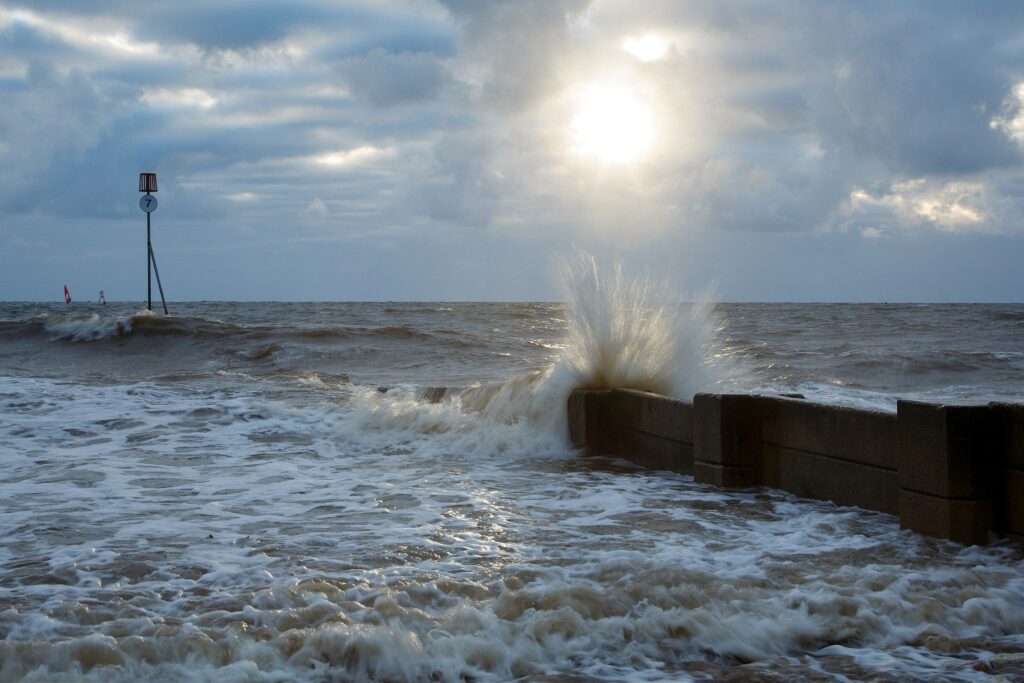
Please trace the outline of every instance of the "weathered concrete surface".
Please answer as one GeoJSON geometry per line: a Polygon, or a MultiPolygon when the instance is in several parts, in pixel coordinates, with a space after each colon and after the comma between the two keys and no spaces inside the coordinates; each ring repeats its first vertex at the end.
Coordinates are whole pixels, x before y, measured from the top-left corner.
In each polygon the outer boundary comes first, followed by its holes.
{"type": "Polygon", "coordinates": [[[764,485],[785,490],[804,497],[829,500],[838,504],[854,506],[898,515],[900,487],[896,470],[866,465],[821,454],[786,448],[772,444],[765,444],[763,448],[762,481],[764,485]]]}
{"type": "Polygon", "coordinates": [[[693,408],[694,460],[694,476],[696,481],[722,486],[737,487],[753,486],[761,482],[760,461],[761,427],[754,395],[697,394],[694,398],[693,408]]]}
{"type": "Polygon", "coordinates": [[[949,538],[965,544],[984,544],[994,524],[993,512],[1002,506],[993,504],[993,482],[1002,460],[1001,448],[1002,434],[998,412],[987,406],[936,405],[913,401],[898,401],[898,422],[899,477],[901,486],[900,515],[902,526],[925,534],[949,538]]]}
{"type": "Polygon", "coordinates": [[[997,414],[1001,427],[999,431],[999,437],[1002,442],[1002,449],[1005,454],[1003,465],[1012,469],[1024,471],[1024,405],[1017,404],[995,403],[991,405],[997,414]]]}
{"type": "Polygon", "coordinates": [[[1024,405],[997,403],[992,406],[998,417],[999,426],[998,433],[1002,455],[1000,468],[997,472],[994,495],[995,507],[994,512],[994,526],[1005,533],[1024,537],[1024,405]]]}
{"type": "Polygon", "coordinates": [[[569,405],[570,437],[574,445],[586,448],[591,454],[607,454],[623,456],[638,464],[655,469],[664,469],[689,474],[693,472],[692,417],[690,403],[636,390],[617,389],[613,390],[577,390],[570,396],[569,405]]]}
{"type": "Polygon", "coordinates": [[[950,499],[925,494],[902,488],[900,494],[899,513],[901,526],[928,536],[948,539],[967,545],[981,545],[987,543],[990,536],[992,515],[991,502],[987,500],[950,499]]]}
{"type": "Polygon", "coordinates": [[[899,502],[899,485],[896,469],[897,432],[896,416],[889,413],[818,404],[786,397],[757,397],[762,437],[762,483],[803,496],[829,500],[841,505],[852,505],[897,514],[899,502]]]}
{"type": "Polygon", "coordinates": [[[981,499],[990,497],[993,472],[998,463],[998,446],[994,438],[997,431],[994,412],[988,405],[968,406],[931,404],[914,401],[899,401],[897,409],[898,418],[900,483],[903,488],[931,495],[960,499],[981,499]]]}
{"type": "Polygon", "coordinates": [[[617,389],[612,392],[611,399],[614,404],[614,409],[628,429],[658,436],[662,438],[692,444],[693,440],[692,429],[693,429],[692,404],[688,402],[670,398],[653,393],[629,389],[617,389]]]}
{"type": "Polygon", "coordinates": [[[758,397],[764,442],[810,453],[825,454],[829,457],[891,470],[897,469],[897,425],[896,414],[819,404],[786,398],[758,397]]]}
{"type": "Polygon", "coordinates": [[[611,422],[615,417],[610,410],[608,398],[611,394],[611,390],[577,390],[570,395],[568,407],[568,420],[571,443],[592,452],[600,452],[611,447],[611,442],[615,437],[615,431],[611,422]]]}
{"type": "Polygon", "coordinates": [[[691,403],[633,390],[574,391],[568,404],[570,433],[573,443],[593,453],[615,454],[649,467],[692,473],[696,481],[728,487],[771,486],[805,496],[899,515],[902,525],[921,533],[971,544],[987,542],[993,532],[1024,538],[1024,405],[938,405],[900,400],[896,414],[817,404],[782,397],[729,394],[698,394],[691,403]]]}
{"type": "Polygon", "coordinates": [[[996,529],[1024,536],[1024,471],[1014,470],[1004,470],[1001,475],[1001,481],[996,498],[995,521],[994,519],[996,529]]]}

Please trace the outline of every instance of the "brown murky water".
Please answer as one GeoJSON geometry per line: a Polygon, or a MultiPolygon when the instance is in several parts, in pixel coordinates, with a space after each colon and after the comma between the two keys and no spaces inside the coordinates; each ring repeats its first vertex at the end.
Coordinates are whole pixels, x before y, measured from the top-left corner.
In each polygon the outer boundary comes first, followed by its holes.
{"type": "MultiPolygon", "coordinates": [[[[1024,675],[1024,555],[1012,543],[968,549],[903,532],[890,516],[799,499],[767,490],[724,492],[696,484],[689,477],[637,470],[618,460],[582,458],[569,448],[540,379],[525,381],[498,411],[469,409],[480,394],[452,392],[437,404],[422,399],[418,386],[501,379],[544,367],[557,355],[564,323],[555,305],[280,305],[276,308],[231,303],[173,320],[66,319],[0,323],[0,681],[579,681],[666,680],[807,681],[1010,680],[1024,675]]],[[[793,351],[813,335],[809,332],[769,363],[790,363],[791,385],[849,392],[849,402],[892,400],[865,374],[834,384],[827,378],[857,365],[810,360],[793,351]]],[[[984,386],[988,372],[1007,375],[993,385],[1012,395],[1013,354],[973,375],[948,370],[942,386],[984,386]]],[[[786,318],[728,322],[747,335],[786,318]]],[[[999,335],[1012,333],[1017,309],[1008,306],[999,335]]],[[[770,384],[772,370],[762,367],[743,381],[770,384]]],[[[870,355],[873,342],[850,340],[851,354],[870,355]]],[[[723,353],[744,354],[738,332],[723,353]]],[[[27,315],[5,304],[0,319],[27,315]]]]}

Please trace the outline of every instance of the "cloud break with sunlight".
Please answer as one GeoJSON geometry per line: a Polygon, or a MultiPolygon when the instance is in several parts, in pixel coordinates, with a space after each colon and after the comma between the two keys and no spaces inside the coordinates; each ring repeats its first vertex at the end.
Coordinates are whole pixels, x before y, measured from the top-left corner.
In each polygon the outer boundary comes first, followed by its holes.
{"type": "Polygon", "coordinates": [[[648,156],[652,149],[654,141],[654,118],[650,107],[642,101],[634,89],[622,86],[590,85],[579,94],[574,117],[572,123],[573,151],[581,155],[593,157],[605,162],[618,164],[636,162],[648,156]]]}

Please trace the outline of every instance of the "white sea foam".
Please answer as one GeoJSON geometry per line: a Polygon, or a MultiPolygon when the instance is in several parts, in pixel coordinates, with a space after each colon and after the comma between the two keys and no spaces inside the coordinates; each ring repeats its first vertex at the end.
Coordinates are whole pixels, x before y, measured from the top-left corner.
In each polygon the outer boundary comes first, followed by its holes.
{"type": "Polygon", "coordinates": [[[134,318],[149,317],[156,315],[151,311],[143,309],[129,315],[100,316],[97,312],[87,316],[49,316],[44,323],[44,329],[50,334],[52,339],[57,339],[77,342],[92,341],[126,335],[132,331],[134,318]]]}
{"type": "Polygon", "coordinates": [[[817,668],[837,680],[868,679],[880,672],[912,679],[984,680],[970,665],[990,641],[1009,648],[1024,646],[1024,566],[1011,546],[964,549],[901,532],[893,518],[771,492],[726,492],[666,473],[624,473],[572,459],[565,448],[523,420],[504,421],[462,408],[457,399],[431,403],[417,400],[413,387],[381,392],[342,385],[332,392],[304,385],[279,396],[241,378],[212,394],[185,386],[85,386],[48,380],[0,378],[0,525],[6,536],[0,551],[0,681],[259,680],[493,681],[561,674],[620,680],[648,680],[728,673],[740,665],[799,674],[817,668]]]}
{"type": "MultiPolygon", "coordinates": [[[[580,255],[566,268],[568,341],[547,369],[444,393],[395,384],[385,392],[305,370],[260,374],[250,366],[220,368],[196,381],[97,383],[0,376],[0,681],[493,681],[524,679],[691,680],[739,675],[869,681],[880,674],[910,680],[987,680],[970,665],[996,651],[1024,649],[1024,563],[1013,545],[965,549],[902,532],[894,518],[768,491],[728,492],[696,484],[689,477],[630,469],[615,461],[577,458],[565,441],[565,400],[575,387],[634,386],[684,397],[726,373],[713,361],[714,325],[705,309],[678,306],[662,288],[580,255]]],[[[88,318],[62,329],[63,339],[91,339],[109,328],[88,318]]]]}

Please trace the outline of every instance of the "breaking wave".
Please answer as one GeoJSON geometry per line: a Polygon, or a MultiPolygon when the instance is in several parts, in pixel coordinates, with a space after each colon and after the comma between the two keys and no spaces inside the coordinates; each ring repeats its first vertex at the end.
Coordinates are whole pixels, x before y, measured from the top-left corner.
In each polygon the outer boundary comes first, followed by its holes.
{"type": "Polygon", "coordinates": [[[452,330],[423,331],[408,325],[389,325],[373,326],[357,325],[326,327],[293,328],[289,329],[267,325],[244,326],[220,320],[198,316],[163,316],[144,309],[131,314],[109,315],[94,313],[87,315],[48,315],[25,321],[0,321],[0,334],[9,337],[30,337],[43,335],[52,341],[91,342],[136,336],[189,337],[216,340],[229,340],[233,338],[252,340],[277,336],[285,336],[300,340],[325,341],[364,338],[440,341],[455,345],[468,345],[472,342],[456,338],[459,333],[452,330]]]}
{"type": "Polygon", "coordinates": [[[721,491],[671,474],[626,474],[576,459],[523,421],[505,424],[459,408],[458,392],[433,404],[423,391],[400,387],[384,392],[364,387],[306,404],[236,391],[211,404],[205,392],[153,385],[90,387],[40,379],[0,380],[0,445],[9,446],[7,494],[0,509],[18,554],[0,555],[0,681],[170,681],[437,682],[679,680],[988,680],[975,666],[1016,675],[1024,620],[1024,566],[1015,547],[961,548],[901,531],[891,517],[768,491],[721,491]],[[33,448],[72,455],[40,465],[16,455],[33,448]],[[64,502],[31,507],[51,491],[62,481],[64,502]]]}
{"type": "Polygon", "coordinates": [[[574,389],[632,388],[688,399],[699,390],[727,376],[726,363],[714,354],[714,319],[710,304],[680,304],[670,287],[651,278],[627,276],[621,264],[604,265],[591,255],[580,251],[562,265],[562,273],[566,306],[566,341],[557,360],[547,369],[498,383],[473,386],[462,391],[457,397],[463,407],[506,422],[522,418],[549,431],[565,431],[565,404],[574,389]]]}
{"type": "Polygon", "coordinates": [[[649,277],[628,277],[620,264],[604,268],[590,255],[580,253],[563,266],[567,308],[568,344],[562,362],[572,374],[578,388],[633,388],[684,398],[692,397],[696,391],[721,377],[722,367],[716,367],[711,350],[714,332],[712,308],[706,303],[682,305],[670,287],[649,277]]]}

